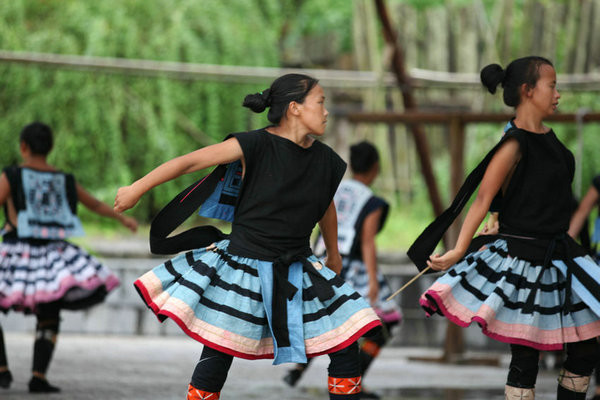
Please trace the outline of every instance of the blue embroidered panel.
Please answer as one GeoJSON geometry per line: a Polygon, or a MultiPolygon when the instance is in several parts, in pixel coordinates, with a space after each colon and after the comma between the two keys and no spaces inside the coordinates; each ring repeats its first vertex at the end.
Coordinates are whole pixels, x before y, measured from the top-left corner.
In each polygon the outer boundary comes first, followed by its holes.
{"type": "Polygon", "coordinates": [[[71,210],[67,197],[65,175],[60,173],[35,171],[23,168],[21,173],[23,190],[25,198],[25,209],[18,212],[18,226],[17,231],[19,237],[47,239],[64,239],[68,237],[83,236],[84,232],[80,220],[71,210]]]}
{"type": "Polygon", "coordinates": [[[219,219],[230,222],[233,222],[235,207],[242,183],[242,166],[240,161],[236,161],[228,165],[224,176],[210,196],[202,205],[199,210],[199,215],[205,217],[219,219]]]}

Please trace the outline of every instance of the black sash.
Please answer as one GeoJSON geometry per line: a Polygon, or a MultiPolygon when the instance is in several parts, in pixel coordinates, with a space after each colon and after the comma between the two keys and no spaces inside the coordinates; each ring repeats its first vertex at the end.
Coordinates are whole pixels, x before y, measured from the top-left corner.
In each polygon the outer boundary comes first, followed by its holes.
{"type": "MultiPolygon", "coordinates": [[[[421,271],[427,267],[427,262],[445,233],[453,222],[459,215],[480,183],[483,177],[488,165],[496,151],[510,138],[516,138],[521,143],[519,136],[511,134],[519,130],[510,128],[496,146],[494,146],[472,172],[470,173],[461,187],[451,205],[428,226],[415,241],[408,250],[407,255],[416,266],[421,271]]],[[[433,273],[437,271],[427,271],[433,273]]]]}
{"type": "Polygon", "coordinates": [[[192,214],[196,211],[199,207],[213,192],[215,188],[224,175],[227,169],[227,165],[219,165],[212,173],[191,185],[180,193],[163,208],[153,219],[150,230],[150,251],[155,254],[173,254],[183,251],[207,246],[217,241],[224,239],[228,236],[213,226],[201,226],[192,228],[171,237],[167,237],[192,214]]]}

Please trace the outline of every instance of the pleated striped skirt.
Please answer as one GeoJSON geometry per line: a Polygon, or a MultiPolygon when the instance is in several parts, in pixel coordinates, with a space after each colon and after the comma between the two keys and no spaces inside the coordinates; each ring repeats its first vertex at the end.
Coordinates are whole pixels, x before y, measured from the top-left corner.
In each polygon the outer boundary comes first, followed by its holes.
{"type": "MultiPolygon", "coordinates": [[[[169,317],[176,322],[184,332],[192,338],[212,348],[237,357],[249,359],[274,358],[273,340],[263,300],[264,293],[273,289],[262,287],[258,272],[260,263],[272,263],[227,253],[229,240],[224,240],[207,247],[186,252],[156,267],[139,278],[134,284],[147,306],[151,308],[161,322],[169,317]]],[[[310,357],[339,350],[351,344],[362,335],[380,324],[377,315],[359,295],[335,273],[320,263],[316,257],[307,258],[318,272],[333,288],[335,296],[325,301],[319,299],[308,273],[302,272],[302,326],[306,355],[310,357]]]]}
{"type": "Polygon", "coordinates": [[[87,308],[102,301],[108,293],[119,285],[119,279],[96,259],[77,246],[65,241],[53,241],[42,245],[32,244],[23,240],[11,240],[0,243],[0,311],[14,310],[26,313],[35,313],[38,305],[44,303],[56,303],[61,308],[75,310],[87,308]]]}
{"type": "MultiPolygon", "coordinates": [[[[572,278],[571,289],[567,290],[567,267],[563,261],[552,260],[552,266],[545,268],[520,259],[511,257],[508,253],[506,240],[499,239],[468,255],[439,278],[420,298],[420,303],[428,315],[436,313],[443,315],[456,324],[465,327],[474,322],[479,324],[484,334],[501,342],[526,345],[541,350],[561,350],[564,343],[576,342],[600,336],[600,305],[597,299],[576,277],[572,278]],[[535,298],[533,309],[529,311],[525,305],[533,289],[535,298]],[[570,307],[565,312],[566,296],[570,291],[570,307]],[[540,285],[535,285],[541,272],[540,285]]],[[[600,282],[600,267],[589,257],[578,257],[573,260],[596,282],[600,282]]]]}

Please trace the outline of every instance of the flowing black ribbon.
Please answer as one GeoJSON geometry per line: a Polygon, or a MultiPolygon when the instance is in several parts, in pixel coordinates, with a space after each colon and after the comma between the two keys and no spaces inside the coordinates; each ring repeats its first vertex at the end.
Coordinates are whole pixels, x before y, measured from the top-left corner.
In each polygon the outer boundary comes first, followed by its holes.
{"type": "MultiPolygon", "coordinates": [[[[410,247],[407,253],[408,256],[420,271],[424,270],[427,266],[427,262],[445,233],[453,222],[457,218],[480,183],[491,160],[498,149],[510,138],[515,138],[521,142],[521,137],[513,134],[518,131],[512,127],[503,137],[488,153],[472,172],[467,177],[450,206],[441,214],[424,230],[410,247]]],[[[432,270],[429,273],[437,272],[432,270]]]]}
{"type": "Polygon", "coordinates": [[[227,165],[219,165],[212,173],[191,185],[180,193],[165,206],[153,219],[150,230],[150,251],[155,254],[173,254],[183,251],[205,247],[228,236],[213,226],[198,226],[171,237],[167,237],[192,214],[196,211],[201,204],[211,195],[215,188],[226,172],[227,165]]]}

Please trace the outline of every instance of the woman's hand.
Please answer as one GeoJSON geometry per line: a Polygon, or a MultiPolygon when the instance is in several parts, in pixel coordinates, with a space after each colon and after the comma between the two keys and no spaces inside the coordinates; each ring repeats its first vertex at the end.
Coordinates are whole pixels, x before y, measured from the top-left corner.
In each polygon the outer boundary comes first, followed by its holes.
{"type": "Polygon", "coordinates": [[[141,194],[137,191],[133,185],[123,187],[119,188],[116,195],[114,205],[114,210],[119,213],[123,212],[135,206],[141,197],[141,194]]]}
{"type": "Polygon", "coordinates": [[[128,216],[122,215],[120,215],[119,221],[120,221],[122,225],[129,229],[133,234],[137,231],[138,223],[134,218],[128,216]]]}
{"type": "Polygon", "coordinates": [[[342,259],[340,254],[339,253],[333,254],[327,253],[324,262],[327,267],[332,270],[337,274],[339,275],[341,271],[342,267],[342,259]]]}
{"type": "Polygon", "coordinates": [[[495,221],[490,224],[486,223],[483,228],[478,234],[479,235],[497,235],[499,232],[499,221],[495,221]]]}
{"type": "Polygon", "coordinates": [[[428,266],[437,271],[444,271],[448,269],[458,262],[462,257],[464,253],[455,249],[448,251],[441,256],[437,254],[432,255],[427,263],[428,266]]]}
{"type": "Polygon", "coordinates": [[[373,307],[375,307],[379,299],[379,284],[376,279],[370,279],[369,284],[368,299],[369,297],[370,305],[373,307]]]}

